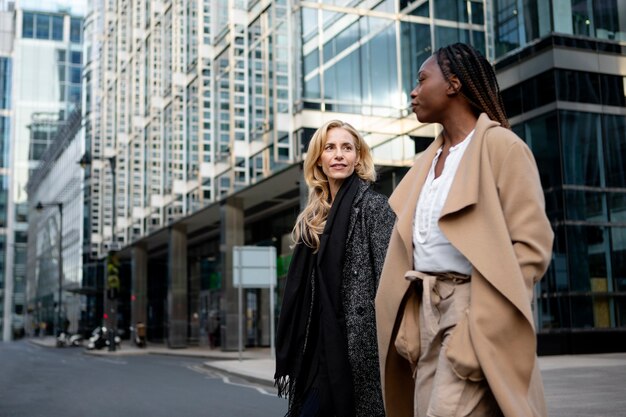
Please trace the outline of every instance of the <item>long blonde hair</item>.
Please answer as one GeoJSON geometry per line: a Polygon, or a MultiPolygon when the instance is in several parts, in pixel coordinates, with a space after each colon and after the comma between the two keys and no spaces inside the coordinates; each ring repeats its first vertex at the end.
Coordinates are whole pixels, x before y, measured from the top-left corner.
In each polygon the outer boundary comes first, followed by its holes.
{"type": "Polygon", "coordinates": [[[303,168],[305,181],[309,189],[309,195],[307,204],[303,211],[299,214],[292,232],[292,238],[295,243],[302,242],[309,247],[317,251],[320,243],[320,236],[323,232],[331,205],[330,200],[330,191],[328,179],[318,163],[327,140],[328,131],[335,128],[342,128],[353,136],[356,150],[359,156],[359,161],[355,168],[355,172],[361,179],[372,182],[376,181],[376,172],[370,148],[356,129],[347,123],[337,120],[332,120],[321,126],[314,134],[309,144],[303,168]]]}

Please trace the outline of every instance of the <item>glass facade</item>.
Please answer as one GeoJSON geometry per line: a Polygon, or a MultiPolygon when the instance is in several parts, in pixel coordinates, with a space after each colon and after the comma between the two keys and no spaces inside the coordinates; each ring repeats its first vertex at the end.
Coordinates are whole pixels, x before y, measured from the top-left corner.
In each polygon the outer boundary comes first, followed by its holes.
{"type": "Polygon", "coordinates": [[[613,106],[626,107],[626,76],[597,73],[567,69],[556,69],[552,68],[503,91],[502,94],[508,117],[514,117],[558,100],[562,101],[613,106]]]}
{"type": "Polygon", "coordinates": [[[7,110],[10,108],[11,100],[11,86],[12,82],[11,71],[11,58],[7,57],[0,56],[0,110],[7,110]]]}
{"type": "Polygon", "coordinates": [[[623,291],[626,281],[626,248],[624,244],[626,203],[626,170],[623,164],[626,153],[626,116],[559,110],[542,115],[515,126],[515,130],[526,140],[536,156],[546,196],[547,212],[554,227],[556,236],[552,263],[541,285],[539,300],[539,330],[562,329],[618,328],[626,326],[623,291]]]}
{"type": "Polygon", "coordinates": [[[626,41],[626,3],[619,0],[553,0],[549,1],[535,0],[494,0],[495,54],[498,57],[551,33],[618,41],[626,41]]]}
{"type": "Polygon", "coordinates": [[[307,109],[387,117],[400,117],[406,107],[410,93],[414,86],[419,66],[435,49],[453,42],[467,42],[486,53],[485,14],[483,1],[456,0],[452,1],[421,1],[413,2],[384,0],[377,2],[367,2],[370,12],[362,10],[363,2],[358,1],[344,2],[349,9],[344,12],[335,12],[331,5],[337,2],[321,2],[318,8],[302,7],[297,13],[300,26],[300,47],[302,59],[301,95],[302,107],[307,109]]]}
{"type": "Polygon", "coordinates": [[[30,176],[28,187],[29,198],[28,211],[28,235],[26,273],[29,284],[28,303],[32,310],[31,320],[38,322],[47,322],[52,330],[57,320],[59,304],[58,296],[59,286],[59,262],[62,255],[62,284],[61,316],[68,319],[70,323],[70,331],[74,332],[81,326],[88,296],[80,295],[83,284],[83,246],[82,241],[84,222],[84,191],[78,179],[84,174],[80,165],[76,163],[84,153],[84,149],[80,134],[81,113],[73,113],[62,126],[55,126],[55,131],[50,146],[44,155],[43,162],[30,176]],[[37,202],[41,202],[45,205],[41,211],[36,210],[37,202]],[[63,236],[62,254],[60,252],[60,232],[63,236]],[[57,203],[62,203],[62,229],[61,226],[61,212],[57,203]]]}
{"type": "MultiPolygon", "coordinates": [[[[7,162],[11,167],[11,185],[3,188],[11,193],[6,198],[6,262],[3,270],[6,277],[12,281],[11,307],[16,334],[22,334],[24,327],[30,327],[31,323],[24,322],[28,310],[34,308],[34,299],[27,294],[27,248],[29,220],[27,185],[31,174],[45,154],[57,130],[57,122],[65,120],[72,110],[80,106],[82,99],[81,87],[82,55],[82,18],[70,15],[67,10],[43,11],[46,5],[42,4],[39,10],[25,10],[18,6],[10,12],[16,25],[15,31],[11,33],[11,52],[12,79],[10,126],[11,160],[7,162]]],[[[0,149],[0,157],[8,157],[8,146],[0,149]]],[[[0,74],[8,67],[0,62],[0,74]]],[[[4,84],[0,81],[0,93],[4,92],[4,84]]],[[[30,284],[35,289],[38,283],[35,279],[30,284]]],[[[4,94],[0,94],[1,105],[4,94]]]]}
{"type": "MultiPolygon", "coordinates": [[[[541,352],[564,353],[620,349],[626,343],[619,335],[626,326],[625,308],[626,254],[624,245],[626,200],[626,170],[623,164],[626,157],[626,77],[618,71],[611,71],[606,64],[590,72],[588,62],[618,62],[623,56],[623,47],[610,41],[584,39],[585,33],[575,33],[578,37],[551,35],[498,61],[495,67],[505,83],[502,94],[514,131],[528,143],[536,158],[546,199],[546,210],[555,232],[553,258],[547,273],[537,289],[536,314],[541,352]],[[573,337],[586,332],[613,337],[613,346],[604,345],[592,347],[582,339],[573,337]],[[537,56],[553,56],[555,62],[562,62],[556,55],[570,53],[571,60],[557,68],[547,68],[537,56]],[[513,72],[535,74],[520,80],[509,77],[513,72]]],[[[613,2],[586,2],[597,12],[613,2]]]]}

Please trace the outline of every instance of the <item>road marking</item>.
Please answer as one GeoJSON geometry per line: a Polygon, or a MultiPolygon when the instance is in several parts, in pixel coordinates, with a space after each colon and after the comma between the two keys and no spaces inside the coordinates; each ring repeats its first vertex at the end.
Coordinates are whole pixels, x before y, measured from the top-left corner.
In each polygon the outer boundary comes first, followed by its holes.
{"type": "Polygon", "coordinates": [[[125,361],[111,359],[95,357],[95,359],[101,361],[117,365],[126,365],[129,363],[125,361]]]}
{"type": "Polygon", "coordinates": [[[275,394],[253,384],[241,383],[231,381],[229,377],[216,371],[207,369],[203,366],[195,364],[189,364],[184,367],[198,373],[204,374],[207,379],[221,379],[223,383],[230,385],[235,386],[252,389],[255,390],[261,394],[271,396],[275,396],[275,394]]]}

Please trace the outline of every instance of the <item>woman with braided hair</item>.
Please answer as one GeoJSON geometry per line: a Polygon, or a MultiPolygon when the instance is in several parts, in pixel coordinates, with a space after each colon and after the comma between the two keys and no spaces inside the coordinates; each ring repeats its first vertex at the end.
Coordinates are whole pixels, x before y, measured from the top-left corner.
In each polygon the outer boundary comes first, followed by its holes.
{"type": "Polygon", "coordinates": [[[459,43],[438,49],[420,68],[418,84],[410,95],[413,111],[421,123],[439,123],[443,129],[435,141],[423,152],[395,190],[388,202],[398,217],[390,241],[375,302],[383,398],[387,416],[443,417],[472,416],[540,417],[546,415],[543,387],[536,359],[536,338],[531,307],[533,286],[543,275],[550,261],[553,233],[544,210],[544,199],[535,159],[526,144],[509,129],[494,71],[488,61],[471,46],[459,43]]]}

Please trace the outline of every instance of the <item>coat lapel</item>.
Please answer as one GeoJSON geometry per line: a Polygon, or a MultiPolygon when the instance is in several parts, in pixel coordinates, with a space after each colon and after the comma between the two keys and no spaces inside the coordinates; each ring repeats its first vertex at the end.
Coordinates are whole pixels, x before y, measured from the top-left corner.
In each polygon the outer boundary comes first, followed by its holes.
{"type": "Polygon", "coordinates": [[[416,162],[396,188],[389,200],[390,205],[397,217],[397,230],[403,242],[408,258],[412,260],[413,254],[413,241],[412,236],[414,216],[418,198],[431,166],[431,163],[438,149],[442,146],[443,142],[442,137],[438,136],[416,161],[416,162]]]}

